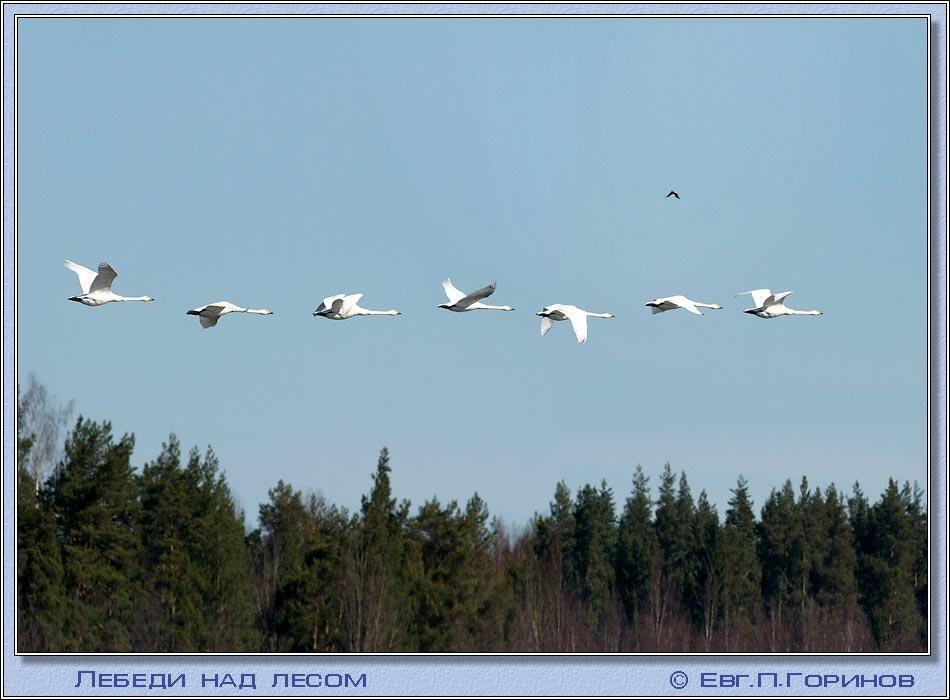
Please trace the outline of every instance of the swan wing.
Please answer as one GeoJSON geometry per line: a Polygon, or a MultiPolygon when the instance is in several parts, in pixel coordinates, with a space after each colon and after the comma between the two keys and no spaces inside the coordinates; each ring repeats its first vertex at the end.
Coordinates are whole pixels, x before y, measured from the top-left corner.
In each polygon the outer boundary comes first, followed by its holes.
{"type": "Polygon", "coordinates": [[[111,286],[114,280],[117,276],[117,272],[107,262],[100,262],[98,268],[98,272],[90,287],[90,292],[94,292],[100,290],[111,290],[111,286]]]}
{"type": "Polygon", "coordinates": [[[215,304],[210,304],[192,309],[187,312],[190,315],[197,315],[202,328],[206,328],[213,327],[217,322],[221,314],[225,307],[221,306],[219,302],[215,304]]]}
{"type": "Polygon", "coordinates": [[[587,313],[581,309],[573,308],[566,308],[561,310],[567,316],[571,323],[576,337],[579,343],[585,343],[587,339],[587,313]]]}
{"type": "Polygon", "coordinates": [[[669,301],[679,307],[697,315],[703,315],[701,311],[700,312],[693,301],[681,295],[679,295],[670,298],[669,301]]]}
{"type": "Polygon", "coordinates": [[[359,293],[343,296],[340,301],[341,307],[338,313],[342,313],[342,315],[346,315],[350,313],[357,304],[364,294],[359,293]]]}
{"type": "Polygon", "coordinates": [[[455,304],[461,307],[467,307],[482,299],[486,298],[492,295],[496,288],[496,283],[492,281],[492,283],[460,299],[455,304]]]}
{"type": "Polygon", "coordinates": [[[83,293],[88,295],[93,281],[97,278],[97,273],[90,269],[66,259],[64,266],[74,272],[77,276],[83,293]]]}
{"type": "Polygon", "coordinates": [[[459,290],[452,284],[451,280],[447,278],[442,283],[443,288],[450,305],[454,305],[460,300],[465,297],[465,294],[459,290]]]}
{"type": "Polygon", "coordinates": [[[344,299],[344,295],[338,294],[323,299],[319,306],[316,308],[314,313],[319,313],[333,308],[336,313],[342,305],[342,300],[344,299]],[[334,306],[338,301],[339,303],[335,309],[334,306]]]}
{"type": "Polygon", "coordinates": [[[210,304],[203,307],[199,315],[203,317],[213,318],[217,319],[227,307],[223,303],[219,302],[220,303],[210,304]]]}
{"type": "Polygon", "coordinates": [[[769,306],[781,303],[785,299],[793,293],[790,291],[785,291],[770,295],[763,304],[763,306],[769,306]]]}
{"type": "Polygon", "coordinates": [[[541,319],[540,335],[543,336],[551,329],[555,322],[550,318],[544,315],[541,319]]]}
{"type": "Polygon", "coordinates": [[[735,296],[752,295],[753,301],[757,308],[761,308],[766,300],[771,296],[771,289],[755,289],[739,293],[735,296]]]}

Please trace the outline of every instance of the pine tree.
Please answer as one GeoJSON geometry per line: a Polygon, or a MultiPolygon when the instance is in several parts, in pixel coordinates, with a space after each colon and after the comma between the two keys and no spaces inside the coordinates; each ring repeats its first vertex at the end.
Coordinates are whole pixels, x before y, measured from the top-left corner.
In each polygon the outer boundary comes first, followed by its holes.
{"type": "Polygon", "coordinates": [[[698,573],[695,552],[697,548],[696,537],[697,533],[696,510],[685,473],[680,474],[676,503],[676,528],[675,549],[673,557],[673,566],[678,569],[681,589],[681,597],[678,603],[687,614],[695,620],[702,617],[696,593],[698,588],[698,573]]]}
{"type": "Polygon", "coordinates": [[[633,476],[633,491],[626,501],[618,529],[617,560],[617,587],[627,618],[635,628],[641,623],[641,618],[648,614],[652,569],[658,546],[655,532],[652,526],[652,504],[648,486],[648,480],[639,464],[633,476]]]}
{"type": "Polygon", "coordinates": [[[532,523],[531,556],[525,556],[518,567],[509,567],[509,576],[525,603],[531,642],[537,651],[572,651],[576,646],[570,628],[571,600],[579,585],[574,569],[574,505],[570,490],[561,480],[555,487],[554,500],[549,504],[549,516],[536,515],[532,523]]]}
{"type": "Polygon", "coordinates": [[[913,524],[908,509],[909,504],[893,479],[889,479],[887,488],[881,498],[870,510],[869,531],[864,543],[865,548],[863,552],[865,578],[863,585],[866,610],[875,639],[881,648],[895,651],[915,648],[918,626],[913,574],[917,555],[917,543],[913,531],[913,524]]]}
{"type": "Polygon", "coordinates": [[[202,457],[196,449],[191,451],[185,472],[192,510],[191,520],[194,524],[189,540],[191,558],[197,565],[198,580],[201,584],[205,635],[197,639],[200,650],[217,651],[238,649],[257,650],[260,642],[255,625],[244,529],[244,514],[237,511],[228,485],[213,451],[209,447],[202,457]]]}
{"type": "Polygon", "coordinates": [[[174,652],[197,651],[198,639],[208,634],[202,627],[202,598],[195,565],[189,546],[190,532],[194,527],[190,496],[180,461],[180,444],[173,434],[157,458],[144,466],[138,484],[142,507],[141,530],[145,571],[150,573],[145,584],[146,601],[138,608],[142,614],[139,649],[158,652],[174,652]]]}
{"type": "Polygon", "coordinates": [[[575,561],[574,550],[575,532],[574,505],[570,491],[564,482],[560,481],[556,485],[554,499],[550,506],[550,520],[557,543],[557,550],[556,555],[562,563],[562,574],[568,590],[573,592],[580,588],[581,580],[574,567],[575,561]]]}
{"type": "Polygon", "coordinates": [[[264,650],[276,652],[298,650],[299,639],[287,632],[287,627],[296,623],[296,610],[288,608],[288,601],[293,602],[293,593],[304,574],[311,525],[299,491],[280,480],[268,493],[269,501],[260,506],[259,517],[261,532],[255,539],[260,540],[254,562],[257,577],[259,617],[264,650]]]}
{"type": "Polygon", "coordinates": [[[55,518],[62,545],[65,589],[69,600],[63,628],[64,648],[56,651],[121,652],[133,650],[133,640],[130,634],[141,589],[138,577],[140,564],[139,505],[130,459],[134,443],[131,435],[125,435],[117,442],[113,442],[110,422],[99,424],[79,417],[67,441],[64,461],[48,482],[50,506],[55,518]]]}
{"type": "Polygon", "coordinates": [[[746,481],[741,475],[729,501],[722,532],[723,599],[728,648],[738,635],[749,635],[756,622],[762,574],[757,554],[757,541],[754,515],[746,481]]]}
{"type": "Polygon", "coordinates": [[[818,584],[818,570],[820,554],[827,547],[824,502],[820,490],[811,491],[806,477],[802,477],[799,489],[799,497],[795,510],[799,541],[797,549],[797,577],[795,581],[795,604],[797,611],[798,638],[796,648],[808,652],[815,651],[813,638],[818,626],[818,621],[815,615],[815,603],[814,598],[818,584]]]}
{"type": "Polygon", "coordinates": [[[67,609],[60,544],[56,537],[55,523],[44,491],[37,491],[35,475],[28,467],[30,454],[33,444],[33,436],[24,432],[22,407],[18,412],[17,457],[17,625],[18,631],[17,652],[39,652],[68,648],[62,636],[63,622],[67,609]]]}
{"type": "Polygon", "coordinates": [[[665,464],[662,474],[655,514],[654,526],[658,544],[658,555],[654,570],[654,625],[658,643],[670,648],[688,645],[689,627],[680,630],[682,640],[673,640],[673,629],[664,623],[671,616],[681,619],[688,618],[690,613],[690,591],[695,588],[696,572],[693,559],[694,546],[695,507],[685,474],[680,474],[679,487],[675,489],[676,479],[669,464],[665,464]],[[662,639],[665,626],[667,635],[662,639]]]}
{"type": "MultiPolygon", "coordinates": [[[[347,651],[347,636],[343,618],[343,608],[346,589],[344,555],[350,522],[348,515],[329,505],[322,498],[311,493],[294,519],[302,525],[302,560],[282,580],[274,595],[274,645],[281,649],[300,652],[347,651]]],[[[293,499],[291,508],[295,508],[297,502],[293,499]]]]}
{"type": "Polygon", "coordinates": [[[384,447],[380,453],[370,495],[362,499],[361,514],[346,552],[347,562],[346,584],[350,591],[344,605],[344,615],[349,636],[348,648],[353,651],[394,651],[407,648],[410,643],[407,632],[412,601],[410,586],[410,552],[405,534],[409,504],[404,502],[397,508],[391,489],[388,450],[384,447]]]}
{"type": "Polygon", "coordinates": [[[832,633],[832,639],[823,646],[853,651],[858,643],[858,629],[862,621],[857,604],[856,559],[851,528],[847,518],[845,505],[834,486],[830,485],[825,492],[823,525],[824,529],[822,546],[816,551],[816,559],[814,588],[815,602],[821,612],[817,626],[832,633]]]}
{"type": "Polygon", "coordinates": [[[912,489],[907,483],[902,491],[902,497],[907,504],[908,514],[910,519],[915,552],[913,570],[914,590],[919,622],[918,642],[921,647],[926,647],[927,642],[928,598],[928,522],[926,510],[924,506],[924,494],[915,481],[912,489]]]}
{"type": "Polygon", "coordinates": [[[677,521],[678,516],[676,502],[675,479],[670,466],[667,462],[662,472],[654,516],[654,531],[656,535],[657,547],[652,576],[653,588],[651,597],[652,603],[652,621],[656,642],[659,646],[666,630],[669,616],[676,613],[676,602],[682,598],[681,572],[675,568],[674,560],[676,556],[677,548],[676,540],[679,529],[677,521]]]}
{"type": "Polygon", "coordinates": [[[599,634],[603,633],[604,617],[614,589],[614,569],[612,563],[615,559],[616,526],[613,499],[611,491],[603,481],[599,490],[587,484],[578,493],[573,515],[575,527],[573,551],[573,568],[580,582],[580,594],[587,607],[588,622],[599,634]]]}
{"type": "Polygon", "coordinates": [[[717,510],[709,502],[705,491],[701,491],[698,501],[694,523],[694,555],[695,577],[691,592],[691,604],[694,620],[701,625],[707,650],[712,642],[713,633],[721,616],[723,580],[720,525],[717,510]]]}

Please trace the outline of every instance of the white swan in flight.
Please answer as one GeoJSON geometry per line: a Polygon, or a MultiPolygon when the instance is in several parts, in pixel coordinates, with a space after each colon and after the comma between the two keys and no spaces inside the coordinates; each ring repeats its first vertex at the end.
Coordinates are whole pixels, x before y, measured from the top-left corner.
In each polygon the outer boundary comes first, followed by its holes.
{"type": "Polygon", "coordinates": [[[449,279],[445,279],[442,283],[448,302],[437,306],[456,312],[463,312],[480,309],[510,311],[515,310],[510,306],[500,306],[484,304],[480,300],[486,298],[494,293],[496,286],[495,281],[485,287],[467,295],[455,287],[449,279]]]}
{"type": "Polygon", "coordinates": [[[358,301],[363,297],[362,293],[346,295],[339,294],[325,298],[313,313],[314,316],[320,316],[334,320],[343,320],[358,316],[380,315],[395,316],[401,315],[400,311],[393,309],[385,311],[372,310],[363,308],[358,305],[358,301]]]}
{"type": "Polygon", "coordinates": [[[572,305],[553,304],[543,308],[537,315],[541,317],[541,326],[540,333],[543,337],[551,328],[556,321],[570,320],[578,343],[585,343],[587,339],[587,317],[614,318],[614,314],[589,312],[572,305]]]}
{"type": "Polygon", "coordinates": [[[237,306],[227,301],[221,301],[192,309],[186,312],[187,315],[197,315],[202,328],[206,329],[215,326],[220,318],[225,315],[231,313],[248,313],[266,315],[274,314],[271,310],[246,308],[237,306]]]}
{"type": "Polygon", "coordinates": [[[694,301],[682,295],[675,295],[662,298],[657,298],[647,303],[645,306],[651,307],[652,313],[656,314],[680,308],[684,309],[696,315],[703,315],[699,308],[707,308],[721,310],[723,307],[718,304],[708,304],[694,301]]]}
{"type": "Polygon", "coordinates": [[[744,313],[752,314],[758,317],[767,319],[790,315],[809,315],[813,316],[822,315],[822,311],[815,309],[806,311],[791,309],[784,304],[784,299],[791,295],[791,291],[778,292],[773,294],[770,289],[757,289],[739,293],[735,296],[751,295],[756,307],[744,310],[744,313]]]}
{"type": "Polygon", "coordinates": [[[151,296],[126,297],[116,294],[111,290],[111,286],[118,273],[106,262],[100,262],[97,272],[66,259],[65,266],[77,275],[83,294],[69,297],[68,300],[78,302],[88,306],[98,306],[112,302],[139,301],[154,301],[151,296]]]}

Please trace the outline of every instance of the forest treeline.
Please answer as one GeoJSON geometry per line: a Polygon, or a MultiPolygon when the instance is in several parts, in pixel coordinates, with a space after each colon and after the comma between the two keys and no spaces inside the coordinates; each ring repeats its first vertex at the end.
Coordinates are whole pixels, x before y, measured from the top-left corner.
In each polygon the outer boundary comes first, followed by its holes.
{"type": "Polygon", "coordinates": [[[79,418],[68,432],[63,448],[44,474],[33,451],[45,438],[18,424],[18,652],[190,652],[223,651],[310,652],[649,652],[818,652],[921,651],[927,649],[927,519],[921,490],[892,480],[873,503],[856,485],[847,498],[832,485],[822,489],[788,483],[772,491],[756,517],[746,482],[740,477],[722,516],[703,491],[694,499],[686,475],[665,466],[654,493],[642,468],[633,470],[631,491],[619,500],[603,482],[572,491],[562,482],[556,485],[550,507],[521,532],[507,532],[476,493],[464,505],[432,499],[415,508],[393,497],[389,451],[381,450],[370,490],[354,513],[280,481],[259,509],[257,529],[248,533],[213,450],[184,453],[173,434],[156,458],[137,470],[132,466],[133,436],[113,437],[110,423],[79,418]]]}

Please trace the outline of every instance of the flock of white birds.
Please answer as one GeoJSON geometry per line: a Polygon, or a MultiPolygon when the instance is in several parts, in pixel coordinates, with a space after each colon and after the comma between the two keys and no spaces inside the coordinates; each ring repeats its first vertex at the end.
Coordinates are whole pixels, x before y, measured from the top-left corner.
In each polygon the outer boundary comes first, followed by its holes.
{"type": "MultiPolygon", "coordinates": [[[[64,264],[77,275],[83,293],[67,299],[94,307],[113,302],[140,301],[154,301],[150,296],[126,297],[112,292],[112,284],[118,273],[108,263],[100,262],[97,272],[68,260],[64,264]]],[[[590,312],[573,305],[550,304],[535,314],[541,318],[540,332],[543,337],[557,321],[569,320],[579,343],[585,343],[588,335],[587,317],[614,318],[614,314],[590,312]]],[[[360,316],[399,316],[401,312],[394,309],[383,311],[367,309],[359,306],[362,293],[338,294],[325,298],[312,314],[333,320],[344,320],[360,316]]],[[[455,312],[465,312],[479,310],[513,311],[514,307],[487,304],[482,302],[496,291],[495,282],[469,294],[462,292],[447,278],[442,285],[448,301],[437,306],[455,312]]],[[[768,289],[755,289],[735,295],[751,295],[755,306],[743,312],[765,319],[796,315],[822,315],[821,311],[815,309],[806,311],[791,309],[783,303],[792,292],[788,291],[773,293],[768,289]]],[[[221,317],[229,313],[273,314],[272,310],[241,307],[226,301],[220,301],[188,310],[186,314],[197,316],[202,328],[206,329],[215,326],[221,317]]],[[[701,308],[721,310],[723,306],[694,301],[681,294],[653,299],[645,304],[656,314],[681,308],[696,315],[703,315],[701,308]]]]}

